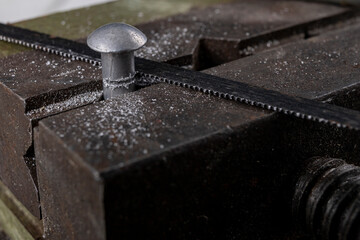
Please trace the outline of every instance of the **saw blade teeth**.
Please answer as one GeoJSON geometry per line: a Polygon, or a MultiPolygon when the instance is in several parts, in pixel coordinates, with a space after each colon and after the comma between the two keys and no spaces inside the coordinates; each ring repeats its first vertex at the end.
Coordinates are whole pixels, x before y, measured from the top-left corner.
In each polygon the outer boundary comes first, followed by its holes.
{"type": "MultiPolygon", "coordinates": [[[[196,85],[192,85],[188,83],[184,82],[180,79],[176,81],[167,78],[161,77],[151,74],[141,73],[137,76],[147,78],[140,81],[151,83],[157,83],[162,82],[173,85],[191,89],[196,91],[226,99],[228,99],[269,110],[272,110],[280,113],[289,114],[296,117],[321,123],[328,124],[339,128],[360,129],[358,128],[346,123],[340,123],[337,121],[302,113],[302,109],[295,111],[288,109],[283,109],[282,107],[274,106],[268,103],[262,101],[256,101],[243,97],[235,92],[235,96],[233,93],[225,93],[223,89],[219,89],[220,91],[216,91],[216,87],[206,89],[196,85]]],[[[61,47],[54,47],[41,42],[37,42],[37,40],[23,40],[15,38],[4,36],[6,35],[0,35],[0,41],[4,41],[21,45],[35,49],[69,58],[69,61],[74,60],[81,61],[92,64],[92,65],[101,67],[101,61],[97,58],[92,57],[85,54],[79,53],[70,49],[68,50],[61,47]]]]}

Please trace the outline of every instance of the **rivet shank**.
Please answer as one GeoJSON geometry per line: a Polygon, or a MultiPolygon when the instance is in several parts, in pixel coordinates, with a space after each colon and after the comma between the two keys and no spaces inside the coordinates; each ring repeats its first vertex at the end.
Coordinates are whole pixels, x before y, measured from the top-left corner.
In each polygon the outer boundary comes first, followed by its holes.
{"type": "Polygon", "coordinates": [[[138,29],[124,23],[110,23],[99,28],[89,35],[87,42],[90,48],[101,53],[104,96],[105,99],[112,98],[124,93],[134,91],[135,89],[135,82],[134,78],[135,74],[134,52],[145,44],[147,40],[146,36],[138,29]]]}

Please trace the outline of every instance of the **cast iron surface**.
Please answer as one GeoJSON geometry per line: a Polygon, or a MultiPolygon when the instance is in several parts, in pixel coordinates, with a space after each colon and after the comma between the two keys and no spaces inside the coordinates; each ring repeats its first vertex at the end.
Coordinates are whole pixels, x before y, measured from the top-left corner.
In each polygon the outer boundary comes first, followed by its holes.
{"type": "MultiPolygon", "coordinates": [[[[353,17],[352,10],[340,7],[311,3],[289,2],[284,1],[273,3],[266,1],[261,1],[257,4],[252,1],[235,3],[236,9],[231,5],[223,4],[204,9],[194,9],[185,14],[170,17],[137,26],[146,33],[150,39],[149,44],[138,54],[154,60],[165,61],[175,60],[171,63],[182,64],[179,59],[187,60],[187,64],[191,64],[191,53],[194,60],[193,65],[204,62],[197,69],[210,65],[203,60],[210,59],[217,64],[239,56],[238,51],[234,51],[234,47],[238,49],[246,48],[252,44],[257,45],[240,52],[246,55],[260,51],[258,44],[262,42],[264,49],[302,38],[309,29],[321,29],[325,26],[337,26],[345,20],[353,17]],[[207,39],[198,39],[199,33],[207,39]],[[265,23],[267,19],[272,19],[271,23],[265,23]],[[230,10],[234,16],[225,13],[230,10]],[[211,20],[207,20],[207,16],[212,16],[211,20]],[[232,21],[232,26],[226,26],[232,21]],[[225,24],[227,29],[221,29],[225,24]],[[276,37],[276,41],[269,41],[276,37]]],[[[36,165],[32,141],[33,137],[32,131],[40,119],[91,103],[99,99],[101,87],[100,68],[41,52],[29,51],[1,60],[1,101],[3,105],[2,110],[9,113],[1,116],[1,138],[10,140],[1,142],[1,152],[4,156],[1,161],[1,177],[16,195],[31,211],[34,215],[40,217],[39,206],[37,191],[36,165]]],[[[64,26],[62,21],[54,20],[54,23],[61,25],[56,27],[49,27],[48,19],[38,19],[36,25],[26,25],[36,29],[42,28],[48,33],[59,34],[80,31],[78,37],[83,37],[83,29],[76,28],[76,23],[81,22],[83,17],[90,12],[82,12],[76,19],[60,16],[67,22],[64,26]]],[[[43,37],[38,33],[39,42],[45,41],[47,45],[59,43],[64,46],[69,42],[52,36],[43,37]]],[[[25,38],[33,34],[24,30],[22,33],[25,38]]],[[[84,27],[87,29],[99,24],[99,18],[94,24],[84,27]]],[[[81,51],[81,45],[76,51],[81,51]]],[[[3,42],[3,46],[10,46],[3,42]]]]}
{"type": "MultiPolygon", "coordinates": [[[[340,29],[321,34],[321,35],[304,40],[291,43],[268,50],[249,57],[240,59],[212,68],[206,70],[203,72],[213,75],[220,76],[224,78],[242,82],[271,90],[278,91],[291,96],[299,96],[310,99],[320,99],[327,102],[331,102],[335,99],[332,95],[336,95],[342,91],[347,94],[352,94],[351,91],[355,92],[359,85],[360,71],[359,51],[360,47],[360,24],[358,23],[340,29]]],[[[353,104],[359,101],[354,98],[353,104]]]]}
{"type": "Polygon", "coordinates": [[[31,212],[35,216],[40,218],[39,200],[38,195],[33,144],[33,127],[36,126],[38,120],[50,115],[96,101],[101,95],[98,91],[101,87],[101,71],[98,67],[90,66],[89,64],[58,57],[58,56],[41,52],[27,51],[13,56],[0,59],[0,91],[1,109],[7,114],[1,114],[0,119],[2,123],[0,129],[0,138],[5,140],[0,141],[0,166],[1,179],[16,196],[31,212]]]}
{"type": "Polygon", "coordinates": [[[263,1],[243,0],[225,4],[218,4],[202,9],[195,8],[186,13],[138,25],[137,27],[145,33],[149,39],[147,46],[139,51],[139,57],[149,58],[156,61],[165,61],[178,62],[185,59],[197,69],[201,69],[208,65],[219,64],[224,61],[228,61],[259,52],[263,48],[270,48],[288,41],[284,39],[297,35],[297,40],[309,29],[331,24],[334,20],[338,22],[351,16],[351,10],[337,6],[314,3],[306,3],[298,1],[263,1]],[[200,49],[201,53],[197,54],[200,49]]]}
{"type": "Polygon", "coordinates": [[[301,239],[302,234],[295,235],[290,226],[290,204],[297,173],[305,158],[315,155],[341,156],[359,162],[359,132],[281,115],[268,113],[260,109],[213,97],[189,90],[165,84],[157,84],[112,100],[98,103],[51,117],[40,122],[39,129],[35,136],[39,174],[40,188],[45,218],[46,233],[55,238],[61,239],[65,236],[83,236],[79,228],[100,230],[110,239],[125,238],[170,239],[217,239],[221,238],[230,239],[301,239]],[[98,223],[94,222],[89,219],[97,219],[98,223]]]}
{"type": "MultiPolygon", "coordinates": [[[[137,93],[128,99],[140,99],[143,103],[134,102],[132,111],[115,112],[124,108],[128,110],[129,101],[102,102],[43,121],[40,126],[40,134],[36,135],[38,166],[41,183],[44,222],[48,233],[63,235],[58,239],[64,239],[72,234],[102,238],[106,234],[109,239],[121,236],[132,238],[137,235],[157,239],[176,238],[189,239],[202,237],[206,239],[233,238],[251,239],[256,238],[266,239],[299,238],[289,230],[289,217],[283,207],[289,205],[289,201],[284,201],[291,191],[287,183],[293,181],[295,173],[304,158],[319,154],[328,154],[358,161],[358,132],[276,114],[269,114],[264,110],[251,107],[164,84],[159,84],[137,93]],[[141,140],[136,152],[123,146],[111,148],[111,144],[120,143],[115,139],[107,139],[103,136],[93,136],[103,132],[92,129],[101,121],[101,116],[106,118],[108,136],[115,136],[122,129],[111,116],[116,115],[118,121],[128,123],[135,119],[141,125],[148,123],[152,131],[144,133],[142,127],[134,140],[141,140]],[[152,113],[159,112],[167,121],[161,130],[162,122],[152,113]],[[108,146],[101,154],[95,153],[102,144],[108,146]],[[179,99],[192,93],[196,98],[179,99]],[[151,141],[147,133],[152,137],[156,134],[160,136],[151,141]],[[84,145],[72,140],[81,138],[84,145]],[[80,132],[75,138],[67,134],[80,132]],[[90,150],[86,150],[85,142],[90,143],[90,150]],[[218,112],[212,107],[223,106],[218,112]],[[66,117],[71,126],[62,122],[66,117]],[[89,218],[95,225],[89,228],[89,218]],[[143,120],[134,116],[147,116],[143,120]],[[84,116],[71,114],[83,112],[84,116]],[[127,151],[122,155],[116,150],[127,151]],[[206,101],[198,101],[205,97],[206,101]],[[74,229],[80,233],[73,233],[74,229]]],[[[57,99],[68,99],[67,93],[79,96],[75,90],[82,84],[84,92],[89,83],[95,83],[90,90],[100,89],[95,78],[88,83],[78,78],[76,83],[63,80],[68,85],[59,87],[43,81],[31,83],[15,92],[10,73],[5,90],[21,97],[28,89],[30,101],[26,101],[26,118],[37,119],[67,110],[62,109],[51,112],[41,110],[43,106],[57,99]],[[53,91],[47,91],[45,86],[54,87],[53,91]]],[[[138,73],[138,82],[147,85],[164,81],[182,81],[181,73],[192,84],[190,75],[195,73],[139,59],[137,64],[146,70],[138,73]]],[[[281,24],[269,25],[269,33],[265,38],[263,33],[267,31],[266,25],[251,25],[250,37],[261,32],[258,41],[271,39],[272,30],[278,38],[284,34],[289,36],[294,29],[303,34],[314,22],[308,23],[306,19],[297,28],[283,29],[281,24]]],[[[216,37],[234,34],[231,27],[224,32],[214,21],[208,28],[216,27],[215,31],[213,46],[208,40],[204,46],[216,50],[216,58],[229,54],[239,42],[228,39],[227,50],[214,48],[224,45],[226,39],[218,41],[216,37]]],[[[187,27],[193,23],[181,24],[181,19],[190,20],[186,14],[168,27],[172,28],[181,25],[174,33],[182,33],[177,39],[165,34],[160,43],[166,45],[168,37],[172,41],[182,40],[186,27],[192,34],[198,30],[187,27]]],[[[347,13],[333,6],[326,7],[319,5],[313,8],[303,8],[297,12],[328,9],[335,17],[320,14],[322,23],[327,23],[347,13]]],[[[209,12],[215,19],[226,19],[225,9],[229,10],[228,6],[215,8],[199,13],[205,17],[209,12]]],[[[287,9],[284,2],[281,8],[277,8],[272,12],[279,14],[287,9]]],[[[307,97],[295,87],[290,85],[290,90],[298,91],[298,96],[307,97]]],[[[50,36],[46,45],[66,40],[57,39],[53,41],[50,36]]],[[[25,74],[17,73],[18,80],[27,79],[25,74]]],[[[32,52],[24,55],[29,56],[48,54],[32,52]]],[[[294,23],[300,23],[303,17],[295,17],[294,23]]],[[[180,48],[179,55],[191,53],[180,48]]],[[[154,37],[162,36],[160,27],[154,37]]],[[[71,52],[66,52],[68,57],[76,56],[71,52]]],[[[145,24],[150,32],[152,24],[145,24]]],[[[264,16],[278,18],[268,13],[264,16]]],[[[254,17],[262,16],[248,12],[254,17]]],[[[61,58],[53,56],[56,62],[61,58]]],[[[203,75],[195,75],[204,80],[203,75]]],[[[207,24],[206,18],[201,22],[207,24]]],[[[152,47],[157,46],[154,40],[152,47]]],[[[344,98],[350,101],[345,93],[344,98]]],[[[25,112],[22,108],[19,115],[25,112]]]]}
{"type": "MultiPolygon", "coordinates": [[[[302,118],[331,124],[352,129],[360,129],[360,113],[343,108],[319,102],[296,97],[287,96],[277,92],[238,82],[180,68],[171,65],[159,63],[148,60],[136,58],[136,67],[141,75],[151,79],[155,82],[164,82],[185,87],[248,104],[257,106],[274,111],[302,118]]],[[[88,48],[86,45],[69,40],[58,38],[53,38],[48,35],[35,32],[7,25],[0,25],[0,39],[11,42],[53,53],[83,61],[87,61],[94,64],[100,64],[99,55],[88,48]]]]}

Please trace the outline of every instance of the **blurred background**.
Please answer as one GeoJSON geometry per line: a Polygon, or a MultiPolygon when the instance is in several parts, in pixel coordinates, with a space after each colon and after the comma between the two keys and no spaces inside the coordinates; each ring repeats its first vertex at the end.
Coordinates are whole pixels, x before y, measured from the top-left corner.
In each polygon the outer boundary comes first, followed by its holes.
{"type": "Polygon", "coordinates": [[[29,1],[19,0],[0,0],[0,22],[5,23],[11,23],[25,20],[30,19],[36,17],[42,16],[61,11],[67,11],[72,9],[84,7],[107,2],[111,2],[113,0],[33,0],[29,1]]]}

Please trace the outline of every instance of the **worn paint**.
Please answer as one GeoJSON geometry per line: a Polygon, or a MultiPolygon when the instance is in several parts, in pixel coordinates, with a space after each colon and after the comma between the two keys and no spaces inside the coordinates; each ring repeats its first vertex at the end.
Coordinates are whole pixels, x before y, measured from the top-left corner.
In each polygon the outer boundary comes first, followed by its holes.
{"type": "MultiPolygon", "coordinates": [[[[203,7],[212,4],[222,2],[228,2],[231,0],[199,0],[195,1],[187,0],[179,1],[173,0],[169,1],[163,0],[124,0],[78,9],[71,11],[58,13],[29,20],[20,22],[14,25],[37,31],[70,39],[77,39],[85,37],[95,29],[109,22],[125,22],[129,24],[134,25],[175,14],[188,11],[191,7],[203,7]]],[[[0,42],[0,57],[11,55],[25,50],[25,48],[6,43],[0,42]]]]}

